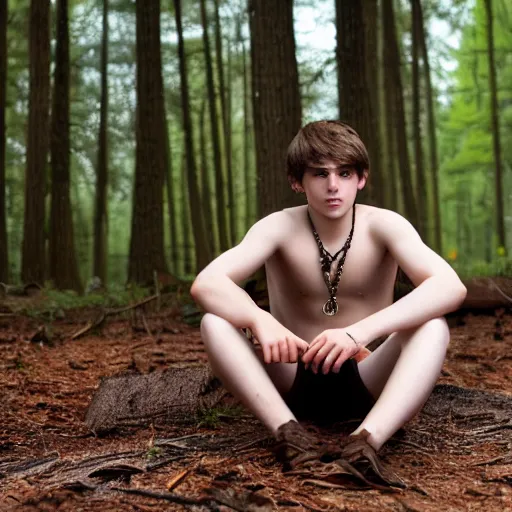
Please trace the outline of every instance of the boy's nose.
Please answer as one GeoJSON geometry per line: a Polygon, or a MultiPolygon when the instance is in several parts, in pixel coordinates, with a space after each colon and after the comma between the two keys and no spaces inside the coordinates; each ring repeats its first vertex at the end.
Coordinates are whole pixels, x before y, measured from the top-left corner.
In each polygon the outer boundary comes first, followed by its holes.
{"type": "Polygon", "coordinates": [[[328,178],[328,189],[331,191],[337,190],[338,188],[338,180],[336,175],[334,174],[330,174],[328,178]]]}

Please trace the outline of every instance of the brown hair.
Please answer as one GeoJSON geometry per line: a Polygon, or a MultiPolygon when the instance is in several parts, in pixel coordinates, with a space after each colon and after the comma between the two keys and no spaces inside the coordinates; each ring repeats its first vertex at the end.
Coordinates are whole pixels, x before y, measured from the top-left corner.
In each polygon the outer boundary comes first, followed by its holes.
{"type": "Polygon", "coordinates": [[[364,171],[368,172],[370,164],[367,149],[356,131],[346,123],[334,120],[323,120],[310,123],[301,128],[288,147],[287,158],[287,172],[289,180],[301,183],[303,176],[308,164],[315,163],[320,163],[325,159],[332,160],[340,164],[354,167],[359,177],[363,177],[364,171]]]}

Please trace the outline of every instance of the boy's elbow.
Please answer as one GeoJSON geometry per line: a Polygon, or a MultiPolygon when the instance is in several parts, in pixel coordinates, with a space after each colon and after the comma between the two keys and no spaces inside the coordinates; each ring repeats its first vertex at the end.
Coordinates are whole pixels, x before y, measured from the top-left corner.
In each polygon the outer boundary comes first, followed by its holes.
{"type": "Polygon", "coordinates": [[[467,289],[465,285],[460,281],[459,281],[454,292],[454,302],[456,302],[456,308],[459,308],[463,303],[467,295],[467,289]]]}
{"type": "Polygon", "coordinates": [[[192,284],[192,285],[190,289],[190,294],[192,298],[196,301],[198,301],[198,300],[201,295],[204,288],[204,280],[199,276],[198,275],[192,284]]]}

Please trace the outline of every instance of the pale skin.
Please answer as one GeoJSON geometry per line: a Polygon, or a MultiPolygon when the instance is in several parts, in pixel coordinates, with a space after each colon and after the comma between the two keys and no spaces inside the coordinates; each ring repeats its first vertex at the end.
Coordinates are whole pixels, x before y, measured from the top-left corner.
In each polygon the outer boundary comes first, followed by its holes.
{"type": "Polygon", "coordinates": [[[323,314],[322,307],[329,295],[320,270],[318,249],[307,218],[307,208],[325,248],[332,254],[340,250],[350,231],[353,205],[358,191],[365,187],[366,174],[360,177],[351,169],[328,160],[308,166],[301,183],[292,182],[294,190],[306,194],[308,205],[287,209],[267,216],[253,226],[240,244],[218,257],[198,275],[191,289],[192,296],[207,312],[201,324],[201,334],[213,369],[225,386],[236,396],[274,433],[283,424],[295,418],[282,397],[293,385],[299,358],[315,372],[337,372],[344,361],[362,353],[358,350],[380,336],[391,334],[381,346],[358,363],[361,378],[377,402],[354,433],[364,429],[370,433],[369,442],[377,450],[422,408],[438,379],[449,341],[449,331],[443,315],[458,308],[466,294],[466,289],[452,268],[438,255],[426,246],[409,222],[395,212],[364,205],[357,205],[354,235],[337,291],[339,313],[331,318],[323,314]],[[239,285],[263,265],[266,269],[271,313],[261,310],[239,285]],[[398,265],[408,276],[416,288],[409,294],[393,304],[393,288],[398,265]],[[257,351],[243,334],[242,328],[250,328],[259,343],[257,351]]]}

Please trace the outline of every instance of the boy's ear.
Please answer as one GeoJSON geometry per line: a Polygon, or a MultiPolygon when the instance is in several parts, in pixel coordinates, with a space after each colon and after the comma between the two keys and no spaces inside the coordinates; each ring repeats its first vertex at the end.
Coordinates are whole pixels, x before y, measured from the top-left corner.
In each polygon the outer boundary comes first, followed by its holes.
{"type": "Polygon", "coordinates": [[[295,193],[304,193],[304,190],[302,186],[296,179],[289,177],[288,179],[292,189],[295,193]]]}
{"type": "Polygon", "coordinates": [[[359,180],[357,188],[358,190],[362,190],[365,186],[367,182],[368,176],[368,172],[369,171],[365,170],[362,177],[359,180]]]}

